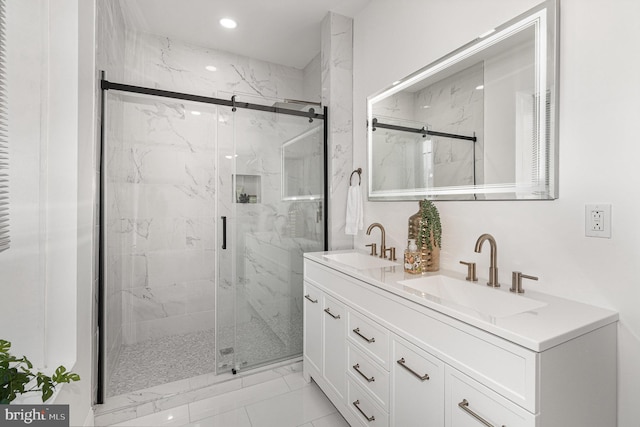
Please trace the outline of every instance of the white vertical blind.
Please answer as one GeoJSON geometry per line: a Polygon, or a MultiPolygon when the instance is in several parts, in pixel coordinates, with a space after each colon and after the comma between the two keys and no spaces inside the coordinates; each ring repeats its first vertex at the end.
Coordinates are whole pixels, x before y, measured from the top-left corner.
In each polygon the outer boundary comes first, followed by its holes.
{"type": "Polygon", "coordinates": [[[0,252],[8,249],[10,245],[9,226],[9,179],[8,175],[9,161],[9,155],[7,125],[7,90],[5,68],[5,32],[6,23],[5,10],[5,0],[0,0],[0,252]]]}

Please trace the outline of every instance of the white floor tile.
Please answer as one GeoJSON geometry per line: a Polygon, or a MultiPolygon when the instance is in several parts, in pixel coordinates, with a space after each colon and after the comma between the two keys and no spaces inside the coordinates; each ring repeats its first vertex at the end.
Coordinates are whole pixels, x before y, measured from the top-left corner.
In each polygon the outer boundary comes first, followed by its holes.
{"type": "Polygon", "coordinates": [[[155,426],[159,427],[163,426],[181,426],[186,425],[189,421],[189,412],[187,404],[178,407],[141,417],[115,424],[113,426],[129,426],[134,427],[151,426],[155,426]]]}
{"type": "Polygon", "coordinates": [[[277,372],[273,370],[270,370],[258,373],[241,378],[242,383],[242,387],[247,387],[282,377],[282,375],[277,372]]]}
{"type": "Polygon", "coordinates": [[[314,420],[334,413],[336,409],[318,387],[314,384],[310,384],[303,388],[253,404],[247,405],[246,408],[253,427],[296,427],[314,420]]]}
{"type": "Polygon", "coordinates": [[[252,427],[247,412],[243,407],[239,409],[227,412],[211,417],[205,418],[190,424],[184,427],[252,427]]]}
{"type": "Polygon", "coordinates": [[[234,410],[250,404],[255,403],[268,398],[289,392],[291,391],[282,377],[274,380],[269,381],[226,393],[221,395],[205,399],[188,404],[192,422],[234,410]]]}
{"type": "Polygon", "coordinates": [[[315,420],[311,423],[312,427],[350,427],[346,420],[337,412],[328,416],[315,420]]]}
{"type": "Polygon", "coordinates": [[[310,384],[305,381],[302,372],[294,372],[296,373],[289,374],[283,377],[287,383],[291,390],[296,390],[308,385],[310,384]]]}

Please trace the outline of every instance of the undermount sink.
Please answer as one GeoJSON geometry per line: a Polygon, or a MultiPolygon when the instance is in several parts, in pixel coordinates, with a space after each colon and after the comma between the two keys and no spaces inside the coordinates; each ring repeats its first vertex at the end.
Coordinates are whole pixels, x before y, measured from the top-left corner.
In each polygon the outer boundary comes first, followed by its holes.
{"type": "Polygon", "coordinates": [[[326,259],[337,262],[346,266],[351,267],[357,270],[362,270],[395,266],[401,265],[392,261],[358,252],[346,252],[344,253],[340,253],[324,255],[322,256],[326,259]]]}
{"type": "Polygon", "coordinates": [[[399,284],[418,292],[438,299],[442,301],[465,307],[485,315],[498,318],[507,317],[543,307],[546,303],[522,296],[475,284],[462,280],[442,275],[433,275],[398,282],[399,284]]]}

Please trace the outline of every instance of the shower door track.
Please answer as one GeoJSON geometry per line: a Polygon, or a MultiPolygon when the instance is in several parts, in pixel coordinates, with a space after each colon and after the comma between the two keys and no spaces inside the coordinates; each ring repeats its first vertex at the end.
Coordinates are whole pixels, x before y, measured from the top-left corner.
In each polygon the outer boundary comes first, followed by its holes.
{"type": "Polygon", "coordinates": [[[314,108],[304,111],[236,101],[236,94],[229,99],[217,98],[145,87],[112,82],[105,79],[106,73],[101,71],[100,145],[98,148],[100,153],[99,168],[100,173],[99,194],[100,201],[99,218],[99,225],[98,268],[99,272],[98,293],[98,326],[97,382],[95,403],[100,404],[104,403],[104,355],[105,347],[101,332],[105,328],[104,285],[104,275],[103,244],[105,237],[103,209],[104,202],[103,198],[106,181],[105,159],[106,119],[106,91],[111,90],[209,104],[231,107],[233,112],[238,108],[296,116],[308,118],[310,123],[315,119],[323,120],[323,157],[324,173],[323,182],[324,186],[323,195],[324,232],[323,247],[324,252],[328,250],[328,200],[329,196],[328,183],[328,108],[317,103],[309,102],[311,104],[321,106],[322,114],[316,113],[314,108]]]}
{"type": "Polygon", "coordinates": [[[103,79],[101,85],[101,90],[114,90],[133,93],[177,99],[188,101],[232,107],[231,109],[240,108],[268,112],[297,116],[307,117],[311,119],[320,119],[324,120],[326,115],[326,107],[323,107],[323,114],[316,113],[314,109],[310,107],[309,111],[303,111],[243,102],[239,102],[235,100],[235,95],[232,96],[230,100],[226,99],[189,94],[131,85],[116,83],[103,79]]]}

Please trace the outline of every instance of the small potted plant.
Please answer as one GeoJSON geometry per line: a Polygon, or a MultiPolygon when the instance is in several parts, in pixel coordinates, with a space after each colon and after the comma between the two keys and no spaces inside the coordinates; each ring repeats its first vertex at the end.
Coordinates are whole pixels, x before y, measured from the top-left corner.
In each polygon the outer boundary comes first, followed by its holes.
{"type": "Polygon", "coordinates": [[[52,376],[48,376],[41,372],[37,372],[33,370],[33,364],[24,356],[18,358],[10,354],[11,343],[0,338],[0,404],[9,404],[19,395],[32,392],[42,392],[42,402],[47,401],[54,393],[56,385],[80,380],[80,375],[66,370],[65,366],[59,366],[52,376]]]}
{"type": "Polygon", "coordinates": [[[432,201],[426,199],[419,202],[420,208],[419,212],[415,215],[417,222],[416,239],[417,245],[422,255],[422,261],[423,271],[439,271],[440,254],[442,234],[442,230],[439,213],[437,208],[432,201]]]}

